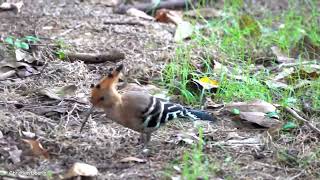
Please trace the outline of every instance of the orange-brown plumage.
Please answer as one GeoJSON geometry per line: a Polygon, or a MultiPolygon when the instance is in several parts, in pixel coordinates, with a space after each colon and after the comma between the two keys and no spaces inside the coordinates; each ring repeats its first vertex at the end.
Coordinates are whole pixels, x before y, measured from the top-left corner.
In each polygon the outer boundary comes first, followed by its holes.
{"type": "MultiPolygon", "coordinates": [[[[174,103],[168,102],[139,91],[131,91],[121,94],[120,95],[116,89],[116,85],[119,79],[123,67],[121,64],[107,76],[102,79],[98,84],[92,87],[91,97],[90,100],[94,108],[95,107],[104,109],[107,117],[121,125],[141,133],[141,137],[146,147],[151,137],[151,133],[159,128],[163,124],[170,120],[174,119],[178,117],[183,118],[201,119],[206,120],[213,121],[214,118],[202,111],[190,109],[174,103]]],[[[85,121],[81,128],[82,129],[85,123],[85,121]]]]}

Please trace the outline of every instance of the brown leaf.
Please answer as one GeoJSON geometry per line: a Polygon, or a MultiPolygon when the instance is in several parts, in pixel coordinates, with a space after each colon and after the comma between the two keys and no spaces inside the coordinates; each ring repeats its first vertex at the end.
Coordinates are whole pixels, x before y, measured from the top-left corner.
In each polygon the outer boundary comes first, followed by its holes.
{"type": "Polygon", "coordinates": [[[38,140],[27,139],[23,139],[21,140],[29,144],[34,155],[39,156],[43,156],[47,159],[49,159],[49,154],[46,149],[43,148],[43,147],[38,140]]]}
{"type": "Polygon", "coordinates": [[[273,118],[268,117],[265,113],[261,112],[240,112],[240,115],[239,115],[242,120],[245,120],[259,125],[268,128],[277,126],[282,122],[273,118]]]}
{"type": "Polygon", "coordinates": [[[52,99],[60,100],[68,96],[74,95],[74,94],[77,89],[78,88],[74,85],[67,85],[67,86],[55,88],[50,89],[48,88],[41,89],[40,88],[39,93],[48,97],[52,99]]]}
{"type": "Polygon", "coordinates": [[[291,58],[286,55],[280,51],[282,50],[276,46],[272,46],[274,47],[271,47],[271,49],[273,53],[277,58],[277,61],[281,63],[295,62],[294,61],[296,60],[293,58],[291,58]]]}
{"type": "Polygon", "coordinates": [[[98,174],[98,169],[94,166],[88,164],[82,163],[76,162],[78,163],[73,164],[73,165],[63,177],[65,179],[67,179],[78,176],[97,176],[98,174]]]}
{"type": "Polygon", "coordinates": [[[16,146],[15,149],[10,151],[9,152],[10,158],[14,164],[18,163],[22,160],[20,159],[22,152],[22,150],[19,150],[16,146]]]}
{"type": "Polygon", "coordinates": [[[13,76],[14,74],[15,76],[16,71],[14,70],[10,70],[3,72],[0,70],[0,81],[3,80],[7,79],[8,78],[13,76]]]}
{"type": "Polygon", "coordinates": [[[241,111],[242,112],[258,112],[265,113],[274,112],[276,111],[276,107],[269,103],[261,100],[254,100],[256,101],[246,102],[235,102],[228,104],[225,106],[225,110],[230,111],[234,110],[232,109],[237,109],[241,111]]]}
{"type": "Polygon", "coordinates": [[[144,159],[142,159],[130,156],[131,157],[127,157],[120,160],[120,162],[124,163],[133,162],[144,163],[147,161],[144,159]]]}
{"type": "Polygon", "coordinates": [[[11,3],[5,2],[0,5],[0,10],[13,10],[16,14],[19,13],[23,5],[23,1],[22,1],[15,3],[11,3]]]}
{"type": "Polygon", "coordinates": [[[128,9],[126,13],[131,16],[137,17],[149,20],[153,20],[155,19],[151,16],[150,16],[144,12],[139,10],[135,8],[131,8],[129,9],[128,9]]]}
{"type": "Polygon", "coordinates": [[[171,22],[177,25],[179,23],[183,21],[182,18],[182,13],[178,12],[179,11],[174,11],[166,9],[160,9],[156,11],[156,13],[155,17],[156,21],[160,22],[167,23],[171,22]]]}

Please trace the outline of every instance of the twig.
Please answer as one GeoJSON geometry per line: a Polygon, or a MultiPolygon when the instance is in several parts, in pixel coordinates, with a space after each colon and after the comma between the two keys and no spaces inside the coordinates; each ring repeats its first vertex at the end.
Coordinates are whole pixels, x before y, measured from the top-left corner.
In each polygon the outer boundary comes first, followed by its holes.
{"type": "Polygon", "coordinates": [[[132,21],[123,21],[125,22],[119,21],[104,21],[103,24],[106,25],[132,25],[145,26],[145,24],[141,23],[142,22],[132,21]]]}
{"type": "Polygon", "coordinates": [[[96,63],[102,63],[107,61],[116,62],[120,60],[125,58],[125,57],[124,53],[123,53],[118,50],[114,50],[116,49],[112,50],[108,53],[100,54],[96,54],[78,53],[67,53],[65,54],[67,58],[68,59],[72,62],[78,60],[85,61],[83,62],[93,64],[96,63]]]}
{"type": "Polygon", "coordinates": [[[292,177],[288,178],[288,180],[293,180],[297,178],[303,174],[304,174],[304,171],[302,171],[296,175],[292,177]]]}
{"type": "Polygon", "coordinates": [[[159,9],[163,8],[168,9],[174,9],[190,7],[190,5],[191,3],[196,4],[194,0],[193,2],[182,0],[171,0],[169,1],[162,1],[158,4],[152,3],[142,3],[134,5],[126,5],[122,4],[115,8],[114,11],[115,13],[124,14],[126,13],[128,9],[133,8],[146,12],[150,12],[150,11],[159,9]]]}
{"type": "Polygon", "coordinates": [[[287,107],[285,107],[285,110],[291,114],[292,116],[298,120],[302,121],[303,122],[314,131],[318,133],[320,136],[320,129],[319,129],[315,126],[312,124],[307,120],[302,117],[295,111],[291,108],[287,107]]]}

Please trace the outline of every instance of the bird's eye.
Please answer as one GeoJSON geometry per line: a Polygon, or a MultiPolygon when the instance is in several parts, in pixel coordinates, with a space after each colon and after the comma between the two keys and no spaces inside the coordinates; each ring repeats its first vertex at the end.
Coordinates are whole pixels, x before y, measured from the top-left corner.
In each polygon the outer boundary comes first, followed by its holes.
{"type": "Polygon", "coordinates": [[[94,86],[94,84],[92,84],[91,83],[90,88],[93,88],[94,86]]]}
{"type": "Polygon", "coordinates": [[[110,72],[108,75],[109,78],[112,78],[113,76],[112,72],[111,74],[110,72]]]}
{"type": "Polygon", "coordinates": [[[101,87],[99,83],[97,86],[96,84],[96,88],[99,89],[101,89],[99,88],[101,87]]]}
{"type": "Polygon", "coordinates": [[[103,95],[102,98],[101,96],[99,100],[102,101],[105,99],[103,95]]]}

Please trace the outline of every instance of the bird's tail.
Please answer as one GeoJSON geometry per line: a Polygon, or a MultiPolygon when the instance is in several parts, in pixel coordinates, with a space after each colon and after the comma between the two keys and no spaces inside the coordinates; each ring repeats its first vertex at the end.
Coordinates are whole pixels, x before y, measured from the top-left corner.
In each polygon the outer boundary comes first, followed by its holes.
{"type": "Polygon", "coordinates": [[[204,120],[209,121],[215,121],[216,119],[215,117],[211,115],[204,111],[192,109],[189,109],[185,108],[187,112],[187,115],[188,113],[190,118],[190,115],[194,117],[196,117],[196,119],[204,120]]]}

